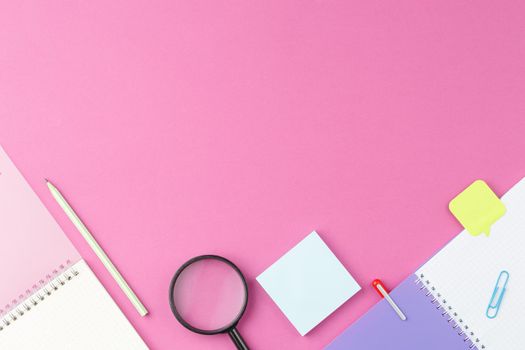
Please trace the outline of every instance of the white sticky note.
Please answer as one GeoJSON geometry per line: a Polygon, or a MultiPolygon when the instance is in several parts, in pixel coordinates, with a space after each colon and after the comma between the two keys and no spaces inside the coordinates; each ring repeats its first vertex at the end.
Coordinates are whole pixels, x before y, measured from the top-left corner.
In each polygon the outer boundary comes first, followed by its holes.
{"type": "Polygon", "coordinates": [[[361,289],[355,280],[331,251],[315,231],[314,231],[256,278],[257,280],[301,335],[306,334],[361,289]]]}

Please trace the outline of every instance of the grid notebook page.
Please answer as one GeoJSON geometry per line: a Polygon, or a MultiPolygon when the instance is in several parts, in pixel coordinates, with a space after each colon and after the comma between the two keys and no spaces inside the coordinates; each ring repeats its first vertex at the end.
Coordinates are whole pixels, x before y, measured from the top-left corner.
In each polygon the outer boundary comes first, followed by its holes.
{"type": "Polygon", "coordinates": [[[449,312],[464,334],[473,340],[478,349],[514,350],[523,349],[525,310],[525,280],[523,270],[525,266],[525,179],[523,179],[501,198],[507,209],[506,214],[492,226],[489,238],[483,235],[475,237],[464,231],[419,269],[416,273],[433,295],[449,312]],[[485,314],[498,277],[502,270],[508,270],[510,277],[498,316],[493,319],[487,318],[485,314]]]}
{"type": "Polygon", "coordinates": [[[60,274],[14,309],[0,321],[0,349],[38,350],[43,349],[104,349],[141,350],[147,347],[84,261],[80,261],[60,274]]]}

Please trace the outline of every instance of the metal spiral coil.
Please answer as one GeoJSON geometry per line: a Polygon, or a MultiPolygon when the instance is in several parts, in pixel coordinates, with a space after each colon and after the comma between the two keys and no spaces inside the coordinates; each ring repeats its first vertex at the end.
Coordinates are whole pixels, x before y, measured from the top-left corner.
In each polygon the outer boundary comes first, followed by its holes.
{"type": "Polygon", "coordinates": [[[447,300],[443,297],[423,274],[420,274],[414,282],[418,286],[420,285],[419,289],[426,294],[424,296],[431,298],[430,302],[435,305],[437,310],[442,309],[441,315],[450,323],[452,328],[457,332],[458,336],[461,336],[464,342],[468,344],[469,349],[479,350],[486,349],[486,345],[482,344],[479,338],[475,338],[475,333],[469,329],[469,326],[465,323],[463,319],[458,316],[457,312],[454,311],[453,307],[447,304],[447,300]]]}
{"type": "Polygon", "coordinates": [[[56,277],[39,290],[14,307],[1,318],[0,319],[0,331],[3,331],[7,327],[11,325],[18,320],[33,308],[50,296],[61,287],[65,285],[69,281],[80,273],[74,268],[71,268],[60,275],[56,277]]]}

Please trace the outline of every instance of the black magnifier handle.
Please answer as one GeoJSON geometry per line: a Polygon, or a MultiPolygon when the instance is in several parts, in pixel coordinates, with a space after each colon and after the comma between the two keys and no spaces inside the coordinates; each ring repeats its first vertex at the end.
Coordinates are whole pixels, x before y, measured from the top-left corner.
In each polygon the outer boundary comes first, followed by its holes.
{"type": "Polygon", "coordinates": [[[246,344],[240,334],[237,330],[236,328],[232,328],[229,332],[228,330],[228,334],[236,346],[238,350],[249,350],[248,346],[246,344]]]}

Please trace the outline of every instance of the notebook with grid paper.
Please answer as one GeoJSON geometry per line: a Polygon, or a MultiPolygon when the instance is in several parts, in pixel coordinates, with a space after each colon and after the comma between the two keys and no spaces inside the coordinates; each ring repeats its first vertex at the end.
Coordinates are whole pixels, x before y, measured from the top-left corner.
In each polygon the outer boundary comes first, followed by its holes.
{"type": "Polygon", "coordinates": [[[0,349],[147,349],[147,347],[62,231],[0,146],[0,255],[3,267],[0,271],[2,282],[0,289],[0,349]]]}
{"type": "Polygon", "coordinates": [[[423,349],[436,350],[493,349],[518,350],[522,348],[525,301],[522,297],[525,293],[525,280],[523,272],[525,261],[523,250],[525,246],[525,180],[524,178],[501,198],[507,209],[507,213],[492,226],[490,236],[475,237],[463,231],[439,252],[391,292],[392,297],[407,316],[407,321],[401,321],[383,299],[370,310],[325,348],[330,350],[351,349],[381,350],[386,349],[423,349]],[[498,276],[502,270],[508,271],[510,276],[497,318],[491,319],[485,316],[498,276]]]}

